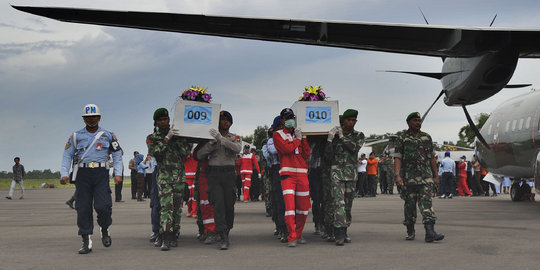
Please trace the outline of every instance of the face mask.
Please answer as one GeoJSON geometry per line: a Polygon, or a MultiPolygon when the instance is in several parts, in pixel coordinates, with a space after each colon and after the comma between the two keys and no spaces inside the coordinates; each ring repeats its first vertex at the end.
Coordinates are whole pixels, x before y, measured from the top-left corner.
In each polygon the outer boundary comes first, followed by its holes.
{"type": "Polygon", "coordinates": [[[290,120],[286,120],[284,124],[286,128],[294,128],[295,124],[295,120],[293,119],[288,119],[290,120]]]}

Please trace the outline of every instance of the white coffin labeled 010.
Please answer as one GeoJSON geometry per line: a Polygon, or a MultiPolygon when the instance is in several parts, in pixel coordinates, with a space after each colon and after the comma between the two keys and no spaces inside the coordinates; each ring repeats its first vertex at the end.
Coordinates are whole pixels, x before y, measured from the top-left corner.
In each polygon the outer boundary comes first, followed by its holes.
{"type": "Polygon", "coordinates": [[[208,103],[182,100],[177,100],[175,104],[174,117],[174,128],[179,130],[178,134],[173,134],[178,136],[205,139],[211,139],[213,138],[208,131],[212,128],[218,130],[220,107],[221,109],[221,104],[208,103]]]}
{"type": "Polygon", "coordinates": [[[291,108],[294,112],[296,116],[296,121],[297,127],[301,129],[303,134],[310,135],[317,135],[328,134],[328,131],[334,127],[339,125],[339,110],[338,101],[298,101],[293,104],[291,108]]]}

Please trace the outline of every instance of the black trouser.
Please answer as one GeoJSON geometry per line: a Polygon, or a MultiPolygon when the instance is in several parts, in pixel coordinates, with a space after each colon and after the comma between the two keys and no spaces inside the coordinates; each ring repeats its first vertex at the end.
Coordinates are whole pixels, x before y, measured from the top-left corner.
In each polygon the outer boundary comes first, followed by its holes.
{"type": "Polygon", "coordinates": [[[251,200],[253,201],[259,198],[260,194],[260,179],[258,175],[258,172],[254,170],[251,178],[250,197],[251,200]]]}
{"type": "Polygon", "coordinates": [[[79,168],[77,176],[75,198],[76,196],[77,224],[79,229],[78,233],[79,235],[88,234],[93,234],[93,229],[94,225],[93,218],[93,211],[97,211],[97,222],[101,228],[107,229],[112,224],[112,205],[111,190],[109,184],[109,171],[104,168],[79,168]]]}
{"type": "Polygon", "coordinates": [[[441,188],[441,195],[446,195],[446,196],[454,193],[455,192],[454,183],[454,176],[452,172],[444,172],[442,173],[441,188]]]}
{"type": "Polygon", "coordinates": [[[284,218],[285,210],[285,206],[283,194],[281,184],[281,179],[279,174],[280,166],[279,164],[272,166],[271,170],[271,174],[273,197],[274,203],[273,205],[275,210],[274,217],[274,221],[277,226],[282,228],[286,226],[284,218]]]}
{"type": "MultiPolygon", "coordinates": [[[[117,202],[122,200],[122,194],[121,194],[123,186],[123,182],[124,178],[123,171],[122,172],[122,181],[120,183],[116,184],[115,185],[115,201],[117,202]]],[[[115,176],[113,172],[113,177],[115,176]]]]}
{"type": "Polygon", "coordinates": [[[236,175],[235,179],[237,180],[235,181],[236,187],[236,195],[238,200],[240,200],[243,188],[242,187],[242,180],[240,175],[236,175]]]}
{"type": "Polygon", "coordinates": [[[313,222],[316,224],[323,224],[323,216],[321,210],[322,194],[321,189],[322,191],[322,185],[321,178],[322,171],[320,167],[318,168],[311,168],[308,176],[310,193],[312,204],[313,222]]]}
{"type": "Polygon", "coordinates": [[[131,175],[130,173],[131,179],[131,194],[132,194],[131,198],[134,199],[136,198],[137,188],[137,178],[136,180],[137,171],[135,170],[131,170],[131,175]]]}
{"type": "Polygon", "coordinates": [[[386,192],[388,189],[387,172],[384,170],[380,170],[380,186],[381,194],[386,192]]]}
{"type": "Polygon", "coordinates": [[[369,195],[374,196],[376,196],[377,192],[377,176],[375,175],[369,175],[368,173],[368,186],[370,193],[369,195]]]}
{"type": "Polygon", "coordinates": [[[367,173],[365,172],[360,172],[358,175],[357,187],[356,189],[358,195],[363,196],[367,195],[368,190],[366,189],[367,181],[367,173]]]}
{"type": "Polygon", "coordinates": [[[150,196],[151,191],[152,187],[152,177],[153,173],[147,173],[144,178],[144,186],[143,195],[145,198],[149,198],[150,196]]]}
{"type": "Polygon", "coordinates": [[[209,166],[207,170],[208,180],[208,186],[209,200],[214,209],[214,219],[216,226],[216,232],[225,232],[233,228],[234,220],[234,205],[236,200],[235,191],[235,180],[236,176],[234,166],[209,166]]]}
{"type": "Polygon", "coordinates": [[[151,217],[152,231],[156,233],[158,233],[161,226],[160,223],[160,219],[161,207],[158,193],[157,178],[157,167],[151,175],[152,179],[151,186],[150,199],[151,217]]]}

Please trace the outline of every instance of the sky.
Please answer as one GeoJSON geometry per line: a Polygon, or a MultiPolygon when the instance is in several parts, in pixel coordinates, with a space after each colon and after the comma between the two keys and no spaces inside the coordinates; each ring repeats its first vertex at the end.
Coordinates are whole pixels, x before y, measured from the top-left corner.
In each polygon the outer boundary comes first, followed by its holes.
{"type": "MultiPolygon", "coordinates": [[[[8,5],[48,6],[237,16],[363,21],[418,24],[425,24],[419,9],[420,7],[432,25],[487,26],[497,13],[494,26],[540,29],[540,1],[462,1],[419,0],[415,1],[367,0],[262,0],[256,1],[234,0],[189,0],[158,0],[146,1],[124,0],[109,1],[47,0],[0,0],[0,124],[0,171],[10,171],[15,156],[19,156],[26,170],[59,170],[65,143],[73,132],[84,127],[81,115],[85,104],[94,103],[100,107],[102,114],[100,126],[115,133],[125,153],[124,160],[125,167],[135,150],[146,153],[145,137],[152,132],[154,110],[160,107],[171,108],[182,91],[193,85],[207,86],[214,101],[233,114],[234,122],[230,132],[245,136],[251,135],[257,126],[269,125],[282,108],[289,107],[302,93],[305,85],[321,85],[331,100],[339,100],[340,112],[350,107],[360,111],[356,128],[367,135],[392,133],[406,128],[405,116],[414,111],[425,112],[442,88],[438,80],[409,75],[380,72],[376,70],[399,70],[440,72],[442,65],[440,58],[216,37],[65,23],[17,11],[8,5]]],[[[459,129],[467,123],[460,107],[447,107],[440,101],[431,111],[422,128],[438,142],[457,141],[459,129]]],[[[511,83],[529,83],[536,87],[540,84],[540,60],[520,59],[511,83]]],[[[530,88],[506,89],[485,101],[468,107],[471,116],[489,112],[508,98],[529,92],[530,88]]]]}

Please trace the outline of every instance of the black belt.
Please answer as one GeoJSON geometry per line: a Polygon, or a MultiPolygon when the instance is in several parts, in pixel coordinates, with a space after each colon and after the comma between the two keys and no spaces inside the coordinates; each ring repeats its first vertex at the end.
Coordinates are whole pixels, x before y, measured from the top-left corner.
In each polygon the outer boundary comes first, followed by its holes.
{"type": "Polygon", "coordinates": [[[106,162],[89,162],[87,163],[80,163],[77,165],[81,168],[105,168],[106,166],[106,162]]]}
{"type": "Polygon", "coordinates": [[[235,166],[233,165],[229,166],[208,166],[206,170],[207,170],[208,174],[210,172],[228,172],[235,171],[235,166]]]}

